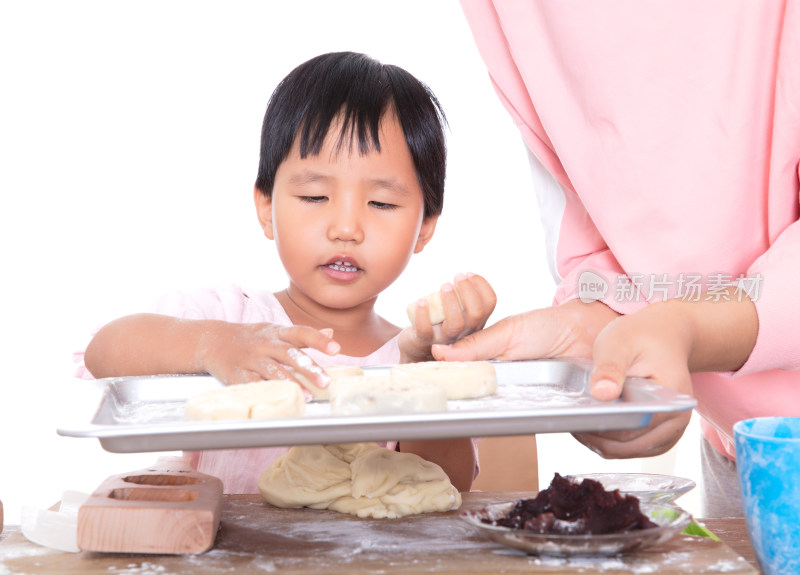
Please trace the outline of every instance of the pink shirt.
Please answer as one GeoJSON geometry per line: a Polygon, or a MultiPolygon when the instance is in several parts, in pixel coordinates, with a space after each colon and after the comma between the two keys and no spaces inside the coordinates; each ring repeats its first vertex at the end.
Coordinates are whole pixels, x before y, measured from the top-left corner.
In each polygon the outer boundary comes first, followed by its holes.
{"type": "Polygon", "coordinates": [[[694,287],[702,286],[713,296],[714,289],[737,280],[754,298],[759,320],[757,343],[747,363],[735,374],[697,374],[692,380],[705,435],[717,449],[733,458],[732,425],[742,418],[767,415],[800,415],[800,300],[795,294],[800,287],[800,244],[798,163],[800,143],[800,2],[736,0],[676,0],[658,3],[635,0],[556,0],[462,0],[463,8],[498,95],[519,128],[530,153],[546,232],[551,269],[558,282],[555,303],[605,292],[604,302],[624,314],[665,297],[695,297],[694,287]]]}

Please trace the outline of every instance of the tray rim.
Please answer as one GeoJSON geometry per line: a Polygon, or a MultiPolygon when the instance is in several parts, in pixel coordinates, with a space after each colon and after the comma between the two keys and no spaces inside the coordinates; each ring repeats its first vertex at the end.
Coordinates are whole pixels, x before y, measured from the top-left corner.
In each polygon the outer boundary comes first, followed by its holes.
{"type": "MultiPolygon", "coordinates": [[[[423,427],[471,425],[476,433],[438,433],[431,438],[527,434],[559,432],[608,431],[615,429],[633,429],[646,426],[654,413],[685,411],[696,408],[696,400],[642,378],[627,378],[625,385],[652,396],[651,401],[625,402],[621,400],[568,406],[554,406],[535,412],[529,409],[480,411],[457,410],[419,414],[394,414],[351,416],[304,416],[300,426],[297,419],[198,422],[182,421],[174,422],[101,424],[93,423],[110,393],[111,384],[124,384],[130,381],[197,378],[214,378],[207,374],[171,374],[163,375],[116,377],[96,381],[105,383],[100,401],[89,423],[57,427],[56,431],[61,436],[97,438],[106,450],[114,452],[134,452],[236,448],[227,446],[219,447],[226,439],[212,441],[213,447],[179,447],[182,438],[212,433],[217,435],[300,432],[295,444],[320,443],[320,439],[312,442],[305,436],[332,430],[344,436],[359,436],[363,433],[375,434],[392,433],[392,439],[422,439],[423,427]],[[563,425],[571,418],[588,416],[607,417],[616,416],[619,426],[598,428],[593,424],[584,429],[570,425],[537,426],[529,420],[552,418],[563,425]],[[164,447],[150,445],[164,437],[164,447]],[[397,427],[402,427],[402,437],[395,437],[397,427]],[[125,443],[142,444],[132,448],[125,443]]],[[[514,362],[491,362],[499,365],[512,363],[524,370],[523,364],[532,363],[571,364],[584,371],[591,364],[582,360],[526,360],[514,362]]],[[[391,366],[364,366],[364,372],[386,370],[391,366]]],[[[281,446],[286,444],[267,440],[262,446],[281,446]]],[[[248,440],[243,448],[258,447],[248,440]]]]}

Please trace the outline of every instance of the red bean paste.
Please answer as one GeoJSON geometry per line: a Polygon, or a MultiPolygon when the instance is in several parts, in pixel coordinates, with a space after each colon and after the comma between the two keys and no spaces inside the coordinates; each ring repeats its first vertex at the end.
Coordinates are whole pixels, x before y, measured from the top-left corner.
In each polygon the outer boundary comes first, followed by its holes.
{"type": "Polygon", "coordinates": [[[570,534],[600,534],[626,532],[656,527],[658,525],[642,514],[639,505],[639,499],[632,495],[622,495],[618,490],[606,491],[600,482],[587,478],[579,482],[573,482],[556,473],[549,487],[539,492],[534,499],[522,499],[517,501],[512,509],[504,516],[495,520],[483,519],[485,523],[539,533],[570,534]]]}

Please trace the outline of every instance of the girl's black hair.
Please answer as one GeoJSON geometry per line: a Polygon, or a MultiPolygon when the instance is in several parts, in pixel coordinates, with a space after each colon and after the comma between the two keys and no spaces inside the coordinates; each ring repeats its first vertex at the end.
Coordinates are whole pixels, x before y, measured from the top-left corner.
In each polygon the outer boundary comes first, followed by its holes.
{"type": "Polygon", "coordinates": [[[278,166],[284,161],[298,135],[301,157],[318,154],[332,123],[341,115],[342,121],[338,149],[358,143],[359,153],[366,154],[373,150],[380,151],[379,126],[381,118],[390,109],[394,111],[400,123],[415,166],[424,197],[425,217],[438,215],[442,212],[446,163],[445,128],[446,118],[438,100],[427,86],[399,66],[382,64],[367,55],[350,52],[339,52],[320,55],[298,66],[281,81],[270,98],[262,125],[260,159],[255,186],[267,196],[271,195],[278,166]]]}

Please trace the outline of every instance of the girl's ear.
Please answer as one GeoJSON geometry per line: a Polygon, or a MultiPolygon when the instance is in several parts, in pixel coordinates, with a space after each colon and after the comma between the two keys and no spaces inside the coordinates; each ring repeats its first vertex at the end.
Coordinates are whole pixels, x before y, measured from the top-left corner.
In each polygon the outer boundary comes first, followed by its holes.
{"type": "Polygon", "coordinates": [[[254,187],[254,201],[259,222],[263,230],[265,236],[270,240],[274,240],[274,236],[272,212],[272,206],[271,197],[269,197],[261,191],[258,187],[254,187]]]}
{"type": "Polygon", "coordinates": [[[438,220],[438,216],[430,216],[423,219],[420,230],[414,250],[414,254],[421,252],[433,236],[438,220]]]}

